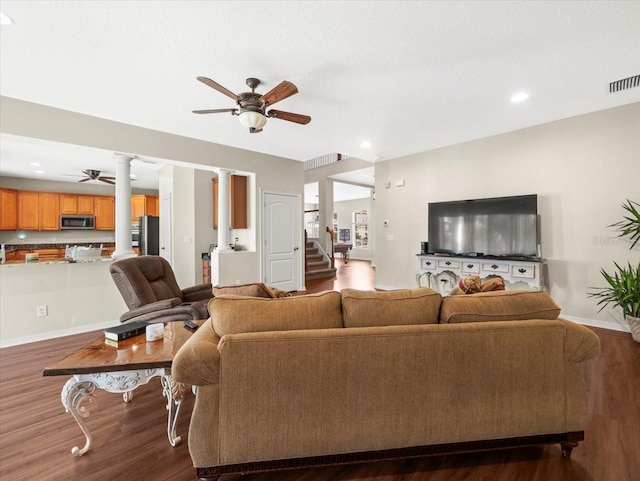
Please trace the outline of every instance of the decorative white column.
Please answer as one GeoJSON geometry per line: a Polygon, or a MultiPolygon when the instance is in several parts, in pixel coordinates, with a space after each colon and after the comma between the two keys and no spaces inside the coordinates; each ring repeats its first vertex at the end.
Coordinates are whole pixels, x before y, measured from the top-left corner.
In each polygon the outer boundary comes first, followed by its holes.
{"type": "Polygon", "coordinates": [[[116,162],[116,181],[115,192],[116,224],[115,228],[116,238],[116,249],[111,256],[116,260],[133,257],[137,256],[132,249],[131,216],[131,193],[130,162],[134,157],[123,154],[114,153],[114,158],[116,162]]]}
{"type": "Polygon", "coordinates": [[[333,179],[327,178],[323,178],[318,181],[318,198],[319,220],[319,243],[329,255],[331,254],[330,249],[330,236],[326,231],[326,227],[333,229],[334,197],[334,183],[333,179]]]}
{"type": "Polygon", "coordinates": [[[229,246],[230,214],[230,199],[229,176],[232,171],[220,169],[218,173],[218,206],[218,234],[217,251],[227,251],[232,249],[229,246]]]}

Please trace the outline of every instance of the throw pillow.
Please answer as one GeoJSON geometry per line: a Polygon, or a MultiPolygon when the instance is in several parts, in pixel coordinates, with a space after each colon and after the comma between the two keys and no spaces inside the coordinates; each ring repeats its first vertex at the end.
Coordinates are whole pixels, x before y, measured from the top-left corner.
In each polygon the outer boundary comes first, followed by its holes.
{"type": "Polygon", "coordinates": [[[262,283],[251,283],[249,284],[222,286],[213,286],[212,291],[215,297],[226,294],[231,294],[243,296],[271,298],[275,298],[276,296],[269,287],[262,283]]]}
{"type": "Polygon", "coordinates": [[[488,292],[492,291],[505,290],[505,286],[503,278],[499,276],[494,277],[490,278],[481,285],[480,292],[488,292]]]}
{"type": "Polygon", "coordinates": [[[448,294],[450,295],[454,295],[471,294],[476,293],[481,291],[481,279],[475,275],[471,277],[464,278],[459,281],[457,286],[448,294]]]}
{"type": "Polygon", "coordinates": [[[345,289],[341,291],[342,298],[343,322],[345,327],[362,327],[419,324],[434,324],[438,322],[438,317],[442,296],[434,290],[427,288],[420,288],[416,289],[404,289],[389,291],[364,291],[353,289],[345,289]]]}

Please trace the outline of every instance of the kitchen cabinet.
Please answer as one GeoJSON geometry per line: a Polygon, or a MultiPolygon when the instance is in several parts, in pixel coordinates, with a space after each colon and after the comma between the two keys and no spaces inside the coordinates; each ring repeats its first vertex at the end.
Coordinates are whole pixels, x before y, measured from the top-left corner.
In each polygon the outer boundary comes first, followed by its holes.
{"type": "Polygon", "coordinates": [[[60,230],[60,214],[59,193],[28,191],[18,191],[18,203],[17,230],[60,230]]]}
{"type": "Polygon", "coordinates": [[[115,230],[115,198],[112,196],[94,196],[94,206],[95,224],[96,230],[115,230]]]}
{"type": "Polygon", "coordinates": [[[34,191],[18,191],[17,200],[18,209],[17,222],[17,226],[18,230],[39,230],[39,209],[38,192],[34,191]]]}
{"type": "Polygon", "coordinates": [[[17,230],[17,190],[1,188],[0,191],[0,230],[17,230]]]}
{"type": "Polygon", "coordinates": [[[77,215],[94,215],[94,196],[88,195],[77,195],[77,215]]]}
{"type": "Polygon", "coordinates": [[[94,196],[88,195],[64,194],[60,194],[60,214],[77,215],[94,215],[94,196]]]}
{"type": "Polygon", "coordinates": [[[60,258],[59,249],[55,248],[50,248],[48,249],[34,249],[30,252],[35,253],[37,253],[40,260],[41,259],[49,259],[60,258]]]}
{"type": "Polygon", "coordinates": [[[38,192],[39,216],[39,230],[60,230],[60,196],[58,193],[46,192],[38,192]]]}
{"type": "Polygon", "coordinates": [[[139,217],[147,215],[158,216],[158,196],[134,195],[131,198],[131,218],[132,224],[137,224],[139,221],[139,217]]]}
{"type": "Polygon", "coordinates": [[[60,214],[67,214],[72,215],[77,214],[77,195],[73,194],[60,194],[60,214]]]}
{"type": "MultiPolygon", "coordinates": [[[[230,227],[234,229],[247,228],[248,224],[247,219],[247,177],[239,175],[231,174],[229,177],[230,215],[230,227]]],[[[216,176],[213,180],[213,225],[214,229],[218,229],[218,179],[216,176]]]]}

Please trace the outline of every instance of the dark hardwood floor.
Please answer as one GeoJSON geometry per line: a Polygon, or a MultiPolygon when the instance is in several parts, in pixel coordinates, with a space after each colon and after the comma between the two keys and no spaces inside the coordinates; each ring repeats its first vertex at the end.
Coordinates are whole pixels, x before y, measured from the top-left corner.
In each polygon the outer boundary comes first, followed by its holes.
{"type": "MultiPolygon", "coordinates": [[[[85,456],[78,458],[71,455],[71,447],[84,444],[84,436],[70,414],[65,412],[60,400],[60,391],[67,377],[42,377],[42,369],[98,336],[100,332],[90,332],[67,337],[0,349],[0,480],[5,481],[123,480],[183,481],[196,479],[187,448],[188,422],[194,399],[189,393],[182,407],[177,428],[184,441],[174,448],[169,445],[166,434],[166,413],[159,380],[155,379],[136,390],[132,403],[125,404],[120,395],[97,390],[88,421],[94,436],[92,448],[85,456]]],[[[575,449],[570,459],[561,458],[559,446],[535,447],[469,454],[259,474],[244,477],[243,481],[565,481],[640,481],[640,344],[634,342],[629,334],[593,328],[602,340],[602,356],[585,364],[584,368],[589,400],[589,422],[585,430],[585,440],[575,449]]],[[[338,279],[310,282],[307,292],[354,287],[364,289],[373,289],[374,273],[367,262],[351,260],[347,265],[338,260],[338,279]]]]}

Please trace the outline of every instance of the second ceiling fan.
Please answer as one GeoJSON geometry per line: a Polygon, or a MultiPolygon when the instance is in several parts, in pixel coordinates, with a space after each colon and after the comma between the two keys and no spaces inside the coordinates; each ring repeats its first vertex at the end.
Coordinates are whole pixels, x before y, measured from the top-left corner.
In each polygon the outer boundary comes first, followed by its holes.
{"type": "Polygon", "coordinates": [[[200,114],[219,113],[228,112],[239,117],[241,124],[249,129],[250,133],[258,133],[266,123],[267,118],[275,118],[305,125],[311,121],[311,116],[271,109],[267,113],[266,109],[270,106],[297,93],[297,87],[289,81],[283,81],[270,91],[263,95],[255,92],[255,88],[260,84],[260,80],[251,77],[246,80],[247,85],[251,88],[251,92],[235,94],[216,82],[206,77],[198,76],[197,80],[220,92],[236,101],[237,108],[216,109],[194,110],[193,113],[200,114]]]}

